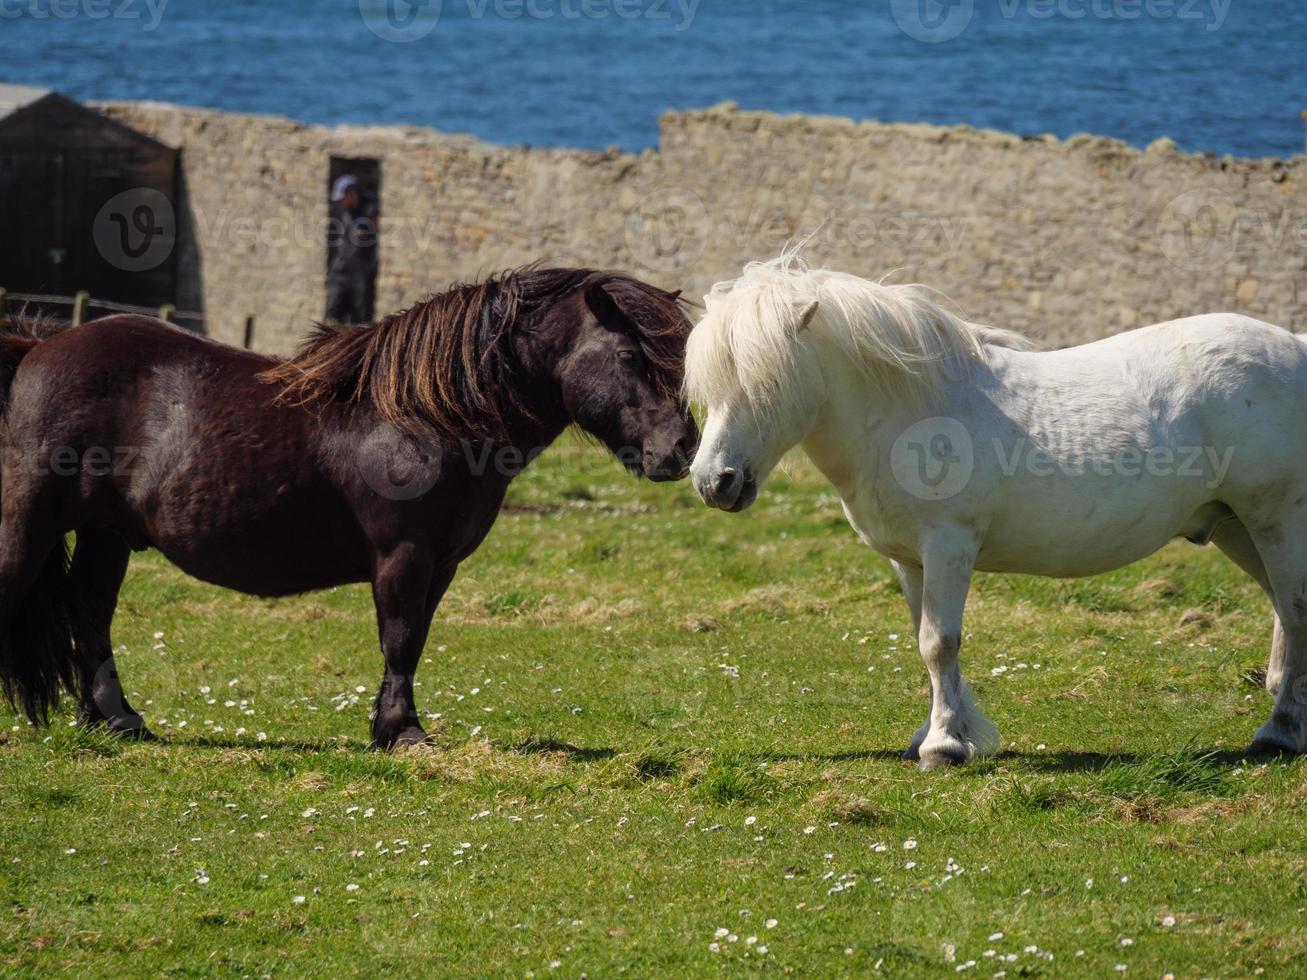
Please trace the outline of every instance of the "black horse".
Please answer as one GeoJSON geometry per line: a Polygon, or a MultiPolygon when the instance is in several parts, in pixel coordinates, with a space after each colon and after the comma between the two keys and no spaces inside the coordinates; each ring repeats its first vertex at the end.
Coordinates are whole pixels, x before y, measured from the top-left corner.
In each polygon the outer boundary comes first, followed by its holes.
{"type": "Polygon", "coordinates": [[[117,316],[47,335],[20,328],[0,337],[0,675],[8,701],[42,724],[65,688],[78,697],[82,722],[149,738],[143,719],[125,700],[113,661],[109,629],[131,550],[153,547],[196,578],[258,596],[282,596],[367,580],[372,584],[385,666],[372,723],[372,743],[383,748],[425,739],[414,704],[413,677],[434,613],[458,566],[489,533],[511,479],[572,423],[598,438],[633,471],[655,480],[676,480],[686,474],[698,432],[679,395],[688,320],[676,295],[615,272],[527,267],[449,291],[374,324],[318,333],[297,357],[283,361],[228,347],[146,317],[117,316]],[[76,532],[71,559],[64,543],[76,532]]]}

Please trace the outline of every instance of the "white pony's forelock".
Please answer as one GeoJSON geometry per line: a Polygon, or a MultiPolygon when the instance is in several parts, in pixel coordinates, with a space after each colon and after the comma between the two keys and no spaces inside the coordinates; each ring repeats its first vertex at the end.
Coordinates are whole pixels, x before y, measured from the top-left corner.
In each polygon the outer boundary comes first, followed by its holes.
{"type": "Polygon", "coordinates": [[[766,416],[797,411],[822,393],[816,358],[801,356],[804,341],[827,345],[859,367],[890,398],[918,397],[964,375],[970,364],[986,360],[988,344],[1025,350],[1033,345],[1016,333],[968,323],[947,310],[919,285],[889,285],[826,269],[810,268],[794,248],[773,259],[748,263],[738,279],[717,283],[705,299],[705,314],[691,334],[687,348],[685,393],[694,404],[717,405],[740,393],[766,416]],[[806,329],[800,332],[798,320],[804,308],[816,300],[819,308],[806,329]]]}

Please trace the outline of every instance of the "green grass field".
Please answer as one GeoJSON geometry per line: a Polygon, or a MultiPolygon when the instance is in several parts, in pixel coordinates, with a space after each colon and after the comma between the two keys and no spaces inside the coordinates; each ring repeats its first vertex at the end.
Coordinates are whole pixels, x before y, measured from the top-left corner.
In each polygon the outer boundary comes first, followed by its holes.
{"type": "Polygon", "coordinates": [[[445,598],[419,676],[419,701],[438,746],[390,756],[367,750],[368,711],[381,666],[366,587],[279,601],[249,599],[193,582],[152,553],[135,559],[115,632],[125,687],[163,742],[130,745],[71,727],[71,712],[40,732],[5,711],[0,728],[0,975],[72,970],[93,975],[708,975],[756,972],[833,975],[1278,976],[1300,972],[1307,953],[1307,771],[1301,763],[1244,763],[1236,755],[1270,711],[1260,680],[1271,630],[1266,601],[1217,551],[1176,545],[1145,563],[1103,578],[1071,582],[980,576],[971,596],[963,664],[1005,742],[1001,757],[969,768],[922,773],[897,757],[925,713],[927,683],[888,563],[857,543],[830,489],[805,470],[775,480],[753,511],[738,517],[704,510],[687,485],[638,485],[595,449],[559,446],[514,487],[511,506],[445,598]]]}

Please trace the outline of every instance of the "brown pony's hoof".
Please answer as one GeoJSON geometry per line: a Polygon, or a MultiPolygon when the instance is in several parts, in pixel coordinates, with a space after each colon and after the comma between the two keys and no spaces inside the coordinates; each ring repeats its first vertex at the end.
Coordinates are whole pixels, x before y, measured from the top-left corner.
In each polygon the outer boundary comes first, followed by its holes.
{"type": "Polygon", "coordinates": [[[79,717],[79,724],[89,730],[101,731],[127,740],[145,742],[157,742],[158,738],[145,724],[140,716],[111,719],[100,717],[90,717],[82,713],[79,717]]]}
{"type": "Polygon", "coordinates": [[[430,736],[421,728],[417,726],[412,726],[387,739],[374,736],[373,747],[385,751],[397,751],[424,745],[430,744],[430,736]]]}

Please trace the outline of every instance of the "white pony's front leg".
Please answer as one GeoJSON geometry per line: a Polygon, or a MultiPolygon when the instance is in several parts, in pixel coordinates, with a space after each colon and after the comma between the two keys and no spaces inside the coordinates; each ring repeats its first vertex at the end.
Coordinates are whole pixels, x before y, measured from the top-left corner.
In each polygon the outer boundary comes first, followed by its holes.
{"type": "Polygon", "coordinates": [[[997,752],[999,741],[997,730],[979,711],[958,665],[964,611],[976,550],[966,535],[936,532],[923,553],[920,625],[918,631],[919,647],[931,681],[931,706],[924,739],[914,740],[922,769],[962,763],[997,752]]]}
{"type": "MultiPolygon", "coordinates": [[[[919,566],[911,566],[892,560],[891,564],[897,576],[912,619],[914,639],[920,636],[923,583],[923,572],[919,566]]],[[[902,755],[903,761],[920,761],[920,747],[930,730],[931,711],[928,705],[927,717],[911,738],[909,745],[902,755]]]]}

